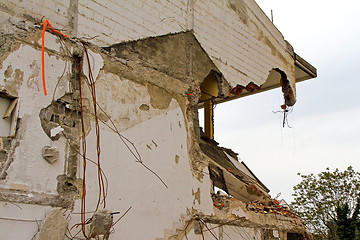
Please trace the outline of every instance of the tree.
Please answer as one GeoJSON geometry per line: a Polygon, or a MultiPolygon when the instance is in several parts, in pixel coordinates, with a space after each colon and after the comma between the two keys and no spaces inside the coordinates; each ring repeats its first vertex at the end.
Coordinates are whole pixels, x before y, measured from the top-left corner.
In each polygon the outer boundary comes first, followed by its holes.
{"type": "Polygon", "coordinates": [[[337,230],[337,235],[340,240],[352,240],[356,238],[357,230],[359,223],[359,219],[360,201],[360,197],[358,197],[357,200],[357,204],[355,210],[351,215],[350,211],[349,206],[346,202],[345,205],[339,205],[336,210],[337,216],[336,222],[337,230]]]}
{"type": "Polygon", "coordinates": [[[347,211],[346,216],[354,216],[355,211],[360,192],[360,173],[354,171],[351,166],[342,172],[337,169],[333,172],[330,172],[328,167],[324,172],[319,173],[317,176],[313,174],[307,175],[302,175],[299,173],[302,179],[300,183],[293,187],[294,192],[293,194],[294,200],[291,204],[292,209],[305,223],[316,239],[338,239],[337,232],[339,220],[338,215],[345,214],[340,211],[347,211]]]}

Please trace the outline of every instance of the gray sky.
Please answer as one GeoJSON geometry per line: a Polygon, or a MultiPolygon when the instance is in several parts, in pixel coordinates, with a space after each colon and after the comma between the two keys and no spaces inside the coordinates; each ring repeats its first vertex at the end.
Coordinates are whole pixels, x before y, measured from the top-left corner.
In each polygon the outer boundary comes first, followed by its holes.
{"type": "Polygon", "coordinates": [[[282,115],[272,113],[278,110],[283,102],[281,90],[278,89],[218,105],[215,110],[215,139],[223,146],[232,148],[270,190],[273,197],[282,192],[280,199],[284,198],[288,202],[292,201],[292,187],[302,179],[296,173],[308,174],[324,171],[326,167],[343,170],[350,165],[354,167],[356,171],[360,171],[360,79],[359,75],[360,65],[360,0],[352,0],[337,1],[331,0],[304,0],[300,1],[290,0],[255,0],[269,17],[273,9],[274,23],[294,48],[296,53],[316,67],[318,71],[318,78],[297,84],[297,102],[292,113],[288,117],[290,127],[282,128],[282,115]]]}

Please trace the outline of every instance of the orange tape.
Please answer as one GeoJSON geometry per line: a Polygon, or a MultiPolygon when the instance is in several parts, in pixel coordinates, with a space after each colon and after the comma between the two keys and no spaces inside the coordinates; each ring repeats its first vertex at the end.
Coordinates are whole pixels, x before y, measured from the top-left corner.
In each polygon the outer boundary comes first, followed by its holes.
{"type": "Polygon", "coordinates": [[[62,32],[56,31],[58,30],[53,29],[51,25],[47,19],[45,19],[43,24],[42,37],[42,78],[44,93],[45,97],[47,94],[45,80],[45,66],[44,68],[45,62],[44,50],[45,38],[45,33],[47,24],[48,24],[51,30],[56,33],[61,35],[62,36],[66,38],[69,38],[69,36],[61,33],[62,32]]]}
{"type": "Polygon", "coordinates": [[[44,56],[44,49],[45,35],[46,25],[48,21],[49,20],[45,20],[42,33],[42,78],[44,93],[44,95],[47,95],[45,80],[45,74],[44,61],[45,63],[44,56]]]}

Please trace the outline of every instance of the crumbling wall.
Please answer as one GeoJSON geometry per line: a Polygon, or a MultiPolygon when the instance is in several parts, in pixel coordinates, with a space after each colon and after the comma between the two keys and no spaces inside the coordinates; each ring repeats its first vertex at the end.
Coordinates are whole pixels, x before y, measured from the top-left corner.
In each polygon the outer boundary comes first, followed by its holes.
{"type": "Polygon", "coordinates": [[[223,74],[226,80],[234,87],[238,85],[245,87],[251,82],[259,86],[263,85],[267,79],[270,71],[274,68],[278,68],[285,72],[291,84],[292,89],[295,93],[295,87],[293,50],[289,44],[285,41],[282,35],[270,21],[253,0],[229,0],[213,1],[200,0],[195,1],[194,14],[194,33],[197,38],[214,63],[223,74]]]}
{"type": "MultiPolygon", "coordinates": [[[[51,94],[44,95],[41,74],[41,30],[32,23],[15,18],[11,18],[6,24],[1,26],[1,39],[0,56],[1,60],[0,71],[0,88],[2,93],[17,100],[11,116],[14,122],[14,135],[1,138],[1,146],[2,150],[0,182],[1,220],[1,230],[3,239],[31,239],[37,232],[41,222],[53,207],[58,207],[70,209],[73,204],[73,198],[65,198],[57,191],[58,181],[57,176],[62,175],[70,153],[65,139],[52,139],[47,136],[41,124],[41,120],[39,116],[41,109],[45,109],[55,101],[69,91],[70,72],[69,59],[66,51],[67,43],[61,42],[57,36],[45,32],[45,60],[46,74],[45,82],[48,89],[52,89],[51,94]],[[9,231],[15,228],[19,231],[9,231]]],[[[58,111],[49,108],[49,112],[58,111]]]]}
{"type": "Polygon", "coordinates": [[[27,0],[14,3],[7,0],[1,4],[1,8],[6,16],[15,15],[40,22],[42,16],[47,17],[74,37],[82,37],[95,44],[102,46],[107,46],[124,41],[135,40],[152,36],[164,35],[170,33],[192,30],[202,46],[233,87],[237,85],[246,86],[252,81],[259,87],[266,81],[270,71],[275,68],[279,68],[286,73],[295,92],[293,48],[284,40],[282,35],[276,28],[253,0],[223,0],[219,1],[191,0],[172,1],[161,0],[150,3],[146,1],[122,1],[121,3],[111,0],[104,2],[96,0],[69,0],[64,2],[55,0],[47,1],[41,4],[27,0]]]}
{"type": "MultiPolygon", "coordinates": [[[[6,164],[11,154],[11,143],[13,138],[11,137],[1,137],[0,148],[0,172],[5,172],[6,164]]],[[[6,176],[2,176],[3,178],[6,176]]]]}
{"type": "MultiPolygon", "coordinates": [[[[116,58],[96,46],[84,45],[59,38],[56,34],[45,32],[45,83],[49,94],[44,96],[41,72],[41,29],[33,25],[30,30],[22,30],[21,35],[13,32],[10,51],[2,54],[3,61],[0,70],[1,89],[18,98],[17,112],[19,127],[15,140],[17,145],[12,148],[4,138],[3,150],[13,149],[12,160],[6,170],[6,176],[1,182],[1,201],[17,205],[25,203],[43,206],[36,210],[43,214],[43,229],[33,225],[33,235],[46,236],[52,232],[52,217],[44,218],[49,212],[48,206],[65,208],[63,213],[69,224],[69,228],[80,222],[79,215],[64,211],[69,209],[75,213],[88,212],[85,218],[92,217],[99,193],[97,174],[98,169],[95,164],[97,156],[96,148],[101,147],[101,168],[107,180],[106,209],[112,213],[123,213],[128,207],[132,207],[126,218],[111,228],[111,236],[115,238],[136,238],[140,239],[162,237],[166,235],[166,229],[172,229],[174,224],[198,211],[212,213],[212,203],[209,193],[211,184],[209,178],[199,179],[194,177],[189,154],[188,142],[193,142],[193,115],[187,116],[189,110],[187,93],[189,86],[188,81],[182,82],[164,73],[135,62],[116,58]],[[84,195],[82,170],[84,162],[78,161],[84,153],[80,148],[85,139],[87,144],[86,157],[88,164],[86,175],[86,209],[80,209],[81,199],[84,195]],[[85,47],[89,56],[90,67],[96,91],[97,113],[92,104],[93,96],[88,86],[90,73],[86,71],[85,47]],[[119,134],[129,139],[130,150],[139,152],[142,162],[134,158],[119,134]],[[96,117],[100,122],[100,143],[97,142],[96,117]],[[156,217],[157,221],[155,225],[147,217],[139,218],[145,211],[147,216],[156,217]],[[138,231],[135,227],[134,222],[142,226],[145,231],[138,231]],[[84,138],[81,129],[84,122],[84,138]],[[83,64],[83,69],[79,70],[79,64],[83,64]],[[75,52],[68,52],[72,47],[75,52]]],[[[29,216],[27,220],[17,212],[13,212],[6,221],[22,220],[37,221],[29,216]]],[[[9,160],[8,154],[4,154],[5,162],[9,160]]],[[[71,234],[75,235],[78,229],[74,228],[71,234]]],[[[17,239],[30,237],[25,235],[17,239]]],[[[26,210],[31,211],[27,205],[26,210]]]]}
{"type": "Polygon", "coordinates": [[[13,162],[8,170],[6,180],[2,185],[8,187],[12,184],[21,185],[30,192],[34,190],[52,193],[56,193],[57,180],[52,178],[52,174],[62,172],[63,167],[61,161],[56,162],[50,165],[42,159],[42,147],[50,145],[60,151],[60,158],[64,158],[65,150],[65,144],[64,140],[53,142],[47,137],[40,124],[39,112],[41,108],[45,108],[50,103],[54,96],[55,99],[64,94],[68,89],[67,79],[69,67],[65,56],[60,53],[60,44],[56,36],[50,34],[46,34],[46,39],[48,44],[46,64],[47,72],[46,84],[48,88],[57,89],[56,93],[44,96],[42,92],[41,75],[41,38],[41,32],[39,31],[33,33],[29,33],[26,37],[14,38],[10,52],[3,52],[2,57],[3,59],[0,71],[0,79],[1,89],[11,95],[18,98],[17,109],[17,118],[21,119],[21,125],[17,132],[17,137],[12,139],[18,143],[13,146],[18,146],[11,156],[13,162]],[[7,73],[8,69],[12,69],[12,74],[7,73]],[[39,159],[44,161],[34,160],[39,159]],[[46,176],[44,179],[44,172],[46,176]]]}
{"type": "MultiPolygon", "coordinates": [[[[100,128],[101,168],[105,173],[108,184],[106,203],[106,208],[111,212],[124,212],[127,208],[132,207],[128,214],[124,217],[124,221],[119,222],[110,238],[124,238],[149,239],[162,238],[167,234],[166,229],[170,230],[182,219],[192,215],[193,211],[212,212],[212,203],[209,197],[210,187],[210,178],[205,178],[200,181],[194,176],[190,163],[193,159],[189,155],[188,139],[195,141],[189,132],[194,130],[188,128],[189,122],[186,110],[189,106],[186,93],[188,84],[170,76],[129,60],[125,65],[120,61],[116,63],[116,58],[104,53],[99,49],[91,48],[92,56],[100,55],[104,63],[104,67],[94,68],[93,72],[99,72],[95,80],[96,94],[96,100],[99,105],[98,114],[101,123],[100,128]],[[132,151],[122,142],[119,132],[132,142],[126,142],[132,151]],[[177,88],[164,88],[162,84],[178,83],[177,88]],[[138,218],[145,215],[156,218],[156,224],[146,217],[138,218]],[[142,232],[135,229],[134,222],[141,226],[142,232]],[[139,153],[138,159],[134,157],[130,151],[139,153]],[[123,230],[117,232],[118,227],[123,230]]],[[[86,168],[87,177],[86,184],[93,187],[87,189],[87,198],[86,212],[91,212],[85,216],[90,217],[98,199],[97,178],[88,176],[97,176],[97,168],[94,164],[86,168]]],[[[96,130],[92,117],[92,127],[86,139],[87,149],[87,158],[97,160],[97,143],[96,130]]],[[[92,99],[89,90],[84,90],[83,95],[84,99],[92,99]]],[[[80,211],[80,201],[76,201],[74,211],[80,211]]],[[[71,224],[80,220],[74,216],[71,224]]],[[[90,114],[96,114],[90,106],[90,114]]],[[[84,167],[80,163],[79,170],[84,167]]]]}
{"type": "MultiPolygon", "coordinates": [[[[102,49],[79,38],[68,39],[50,31],[45,32],[44,65],[41,61],[42,47],[40,15],[50,9],[37,10],[36,3],[25,1],[14,3],[6,1],[1,5],[1,14],[8,16],[19,16],[34,21],[28,22],[13,17],[1,25],[0,90],[19,100],[15,109],[17,129],[14,136],[2,138],[0,153],[1,174],[0,187],[1,210],[6,210],[6,216],[0,219],[17,225],[18,229],[26,229],[23,235],[9,233],[9,228],[0,227],[11,238],[28,239],[34,236],[45,239],[54,232],[60,236],[66,228],[67,238],[102,235],[106,238],[143,239],[183,239],[185,233],[199,235],[198,225],[206,223],[215,228],[216,235],[224,236],[227,228],[218,228],[219,225],[231,225],[229,221],[247,220],[245,225],[236,225],[255,238],[262,236],[256,229],[263,227],[270,218],[250,214],[240,205],[229,205],[229,212],[219,212],[211,198],[212,186],[208,170],[208,160],[199,147],[199,133],[197,119],[197,106],[200,96],[200,84],[210,71],[221,71],[225,75],[227,87],[250,82],[262,84],[271,68],[290,64],[289,56],[282,47],[282,40],[276,43],[278,36],[269,36],[256,39],[253,47],[262,50],[250,54],[256,60],[242,59],[244,48],[226,43],[226,47],[233,47],[240,57],[230,55],[228,64],[221,59],[228,50],[215,52],[219,39],[208,31],[210,42],[195,26],[210,13],[206,11],[193,15],[194,8],[203,6],[203,2],[185,1],[176,2],[158,1],[150,6],[143,2],[146,11],[154,10],[156,14],[143,14],[132,1],[124,2],[122,6],[112,1],[102,3],[90,0],[69,1],[67,6],[50,0],[47,4],[60,4],[60,18],[51,23],[61,26],[71,22],[70,33],[74,36],[90,36],[100,33],[99,38],[92,39],[99,44],[112,44],[119,41],[189,29],[194,29],[197,40],[191,31],[164,37],[141,41],[137,44],[143,51],[136,51],[127,45],[119,53],[108,48],[102,49]],[[171,64],[174,60],[172,53],[180,50],[181,64],[171,64]],[[244,62],[252,66],[245,75],[238,69],[244,62]],[[132,14],[142,15],[141,22],[128,17],[132,14]],[[181,47],[165,42],[174,37],[181,47]],[[60,227],[52,224],[54,218],[62,223],[60,227]],[[29,6],[29,17],[22,12],[29,6]],[[266,61],[258,63],[256,59],[263,57],[266,61]],[[48,92],[44,94],[43,79],[48,92]],[[79,19],[78,25],[69,19],[79,19]],[[45,78],[40,74],[44,68],[45,78]],[[15,208],[22,211],[8,211],[15,208]],[[44,221],[37,226],[39,219],[44,221]],[[69,9],[66,16],[64,10],[69,9]]],[[[226,16],[228,9],[237,12],[229,14],[231,20],[239,17],[239,9],[249,9],[242,0],[223,7],[223,1],[215,4],[226,16]]],[[[254,17],[253,13],[249,13],[249,19],[240,15],[241,24],[253,34],[252,24],[259,25],[259,36],[266,31],[254,17]]],[[[199,233],[211,238],[211,231],[199,233]]],[[[274,217],[273,225],[280,224],[274,217]]],[[[291,77],[291,71],[284,67],[291,77]]]]}

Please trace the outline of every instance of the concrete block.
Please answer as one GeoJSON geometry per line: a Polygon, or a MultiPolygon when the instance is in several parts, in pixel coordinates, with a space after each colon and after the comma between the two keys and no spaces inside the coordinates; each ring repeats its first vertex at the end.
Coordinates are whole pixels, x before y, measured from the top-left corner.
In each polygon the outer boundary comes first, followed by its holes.
{"type": "Polygon", "coordinates": [[[62,213],[60,209],[55,209],[44,219],[42,224],[40,228],[40,232],[38,233],[37,240],[50,240],[48,239],[57,240],[63,240],[65,236],[66,229],[68,225],[68,223],[62,213]]]}
{"type": "Polygon", "coordinates": [[[44,146],[42,150],[42,155],[45,160],[49,163],[51,164],[55,162],[59,159],[59,151],[55,148],[53,148],[49,146],[44,146]]]}
{"type": "Polygon", "coordinates": [[[105,209],[102,209],[97,212],[93,215],[92,220],[90,225],[89,234],[90,237],[95,238],[99,236],[103,236],[103,239],[108,239],[113,222],[113,217],[111,213],[105,209]]]}

